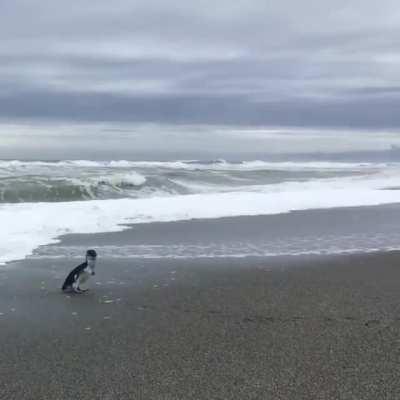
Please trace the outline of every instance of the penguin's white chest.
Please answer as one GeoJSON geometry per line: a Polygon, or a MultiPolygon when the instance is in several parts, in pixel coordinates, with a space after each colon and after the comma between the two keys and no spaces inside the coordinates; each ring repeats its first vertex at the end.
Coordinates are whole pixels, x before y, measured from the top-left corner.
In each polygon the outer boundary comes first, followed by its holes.
{"type": "Polygon", "coordinates": [[[84,271],[82,271],[79,276],[79,280],[80,284],[84,283],[89,279],[90,275],[88,272],[84,271]]]}

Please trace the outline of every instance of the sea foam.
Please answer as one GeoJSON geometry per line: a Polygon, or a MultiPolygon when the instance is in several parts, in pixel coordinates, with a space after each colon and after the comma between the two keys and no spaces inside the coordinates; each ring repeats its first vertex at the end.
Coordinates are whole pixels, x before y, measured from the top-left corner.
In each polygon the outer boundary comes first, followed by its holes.
{"type": "Polygon", "coordinates": [[[179,170],[214,170],[237,171],[282,170],[322,169],[333,170],[349,169],[382,168],[394,165],[399,167],[400,163],[379,163],[355,162],[306,161],[302,162],[285,161],[283,162],[271,162],[259,160],[235,162],[229,162],[225,160],[219,160],[208,162],[193,160],[163,161],[137,161],[121,160],[103,161],[81,160],[45,161],[0,160],[0,168],[22,168],[41,167],[48,168],[61,167],[100,168],[163,168],[179,170]]]}
{"type": "Polygon", "coordinates": [[[385,180],[354,180],[306,183],[285,183],[285,188],[277,186],[265,188],[265,192],[248,192],[208,193],[139,199],[98,200],[69,202],[0,204],[0,263],[21,259],[31,254],[38,246],[57,242],[60,235],[72,233],[92,233],[118,231],[125,229],[127,224],[185,220],[286,213],[295,210],[318,209],[324,208],[375,205],[400,202],[400,190],[382,190],[382,184],[398,184],[398,177],[391,179],[385,180]]]}

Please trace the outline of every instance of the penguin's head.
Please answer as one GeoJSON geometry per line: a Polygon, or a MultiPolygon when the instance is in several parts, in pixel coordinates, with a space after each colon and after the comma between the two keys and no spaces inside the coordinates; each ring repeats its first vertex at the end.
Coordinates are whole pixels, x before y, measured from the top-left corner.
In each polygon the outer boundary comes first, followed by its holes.
{"type": "Polygon", "coordinates": [[[86,260],[88,267],[90,270],[91,275],[95,275],[95,271],[94,271],[96,263],[97,254],[95,250],[91,249],[86,251],[86,260]]]}

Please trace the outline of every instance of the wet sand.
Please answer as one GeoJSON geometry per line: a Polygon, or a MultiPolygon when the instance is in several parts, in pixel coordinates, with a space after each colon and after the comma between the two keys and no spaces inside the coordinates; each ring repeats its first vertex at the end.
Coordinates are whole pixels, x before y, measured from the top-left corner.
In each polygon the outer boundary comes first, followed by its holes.
{"type": "Polygon", "coordinates": [[[400,391],[400,304],[399,296],[400,253],[383,254],[259,259],[160,260],[100,259],[96,277],[90,284],[91,289],[86,295],[64,295],[59,289],[66,274],[77,260],[30,260],[11,264],[0,271],[0,399],[7,399],[258,399],[398,399],[400,391]]]}

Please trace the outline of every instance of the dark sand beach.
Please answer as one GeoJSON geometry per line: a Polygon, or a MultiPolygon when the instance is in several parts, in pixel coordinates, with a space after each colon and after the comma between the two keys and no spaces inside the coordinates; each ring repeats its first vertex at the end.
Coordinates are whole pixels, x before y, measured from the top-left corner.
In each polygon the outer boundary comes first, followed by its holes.
{"type": "MultiPolygon", "coordinates": [[[[83,295],[65,295],[59,289],[66,274],[79,260],[72,258],[41,258],[12,263],[0,269],[0,399],[252,399],[398,399],[400,391],[400,303],[399,298],[400,256],[398,252],[353,255],[276,257],[167,259],[99,258],[95,279],[90,282],[90,291],[83,295]]],[[[60,245],[81,245],[88,248],[95,243],[130,243],[129,235],[137,237],[137,229],[119,233],[66,236],[60,245]]],[[[202,229],[199,222],[188,222],[186,227],[202,229]]],[[[171,231],[179,232],[181,224],[169,225],[171,231]]],[[[142,229],[144,238],[152,228],[148,225],[142,229]]]]}
{"type": "Polygon", "coordinates": [[[400,391],[400,303],[399,298],[400,254],[396,252],[344,255],[225,258],[212,254],[207,258],[128,258],[120,255],[150,245],[151,251],[177,251],[176,244],[185,249],[198,247],[204,251],[233,251],[244,243],[271,246],[276,237],[293,244],[288,249],[297,249],[319,240],[318,248],[328,246],[330,237],[337,238],[335,246],[341,246],[346,239],[353,248],[359,238],[379,243],[385,237],[395,243],[398,206],[394,206],[297,212],[278,216],[248,217],[137,225],[123,232],[63,236],[60,243],[37,249],[36,256],[0,268],[0,399],[8,399],[337,399],[398,399],[400,391]],[[81,259],[75,257],[89,247],[98,248],[99,256],[96,276],[90,283],[90,291],[83,295],[64,294],[59,290],[66,275],[81,259]]]}

